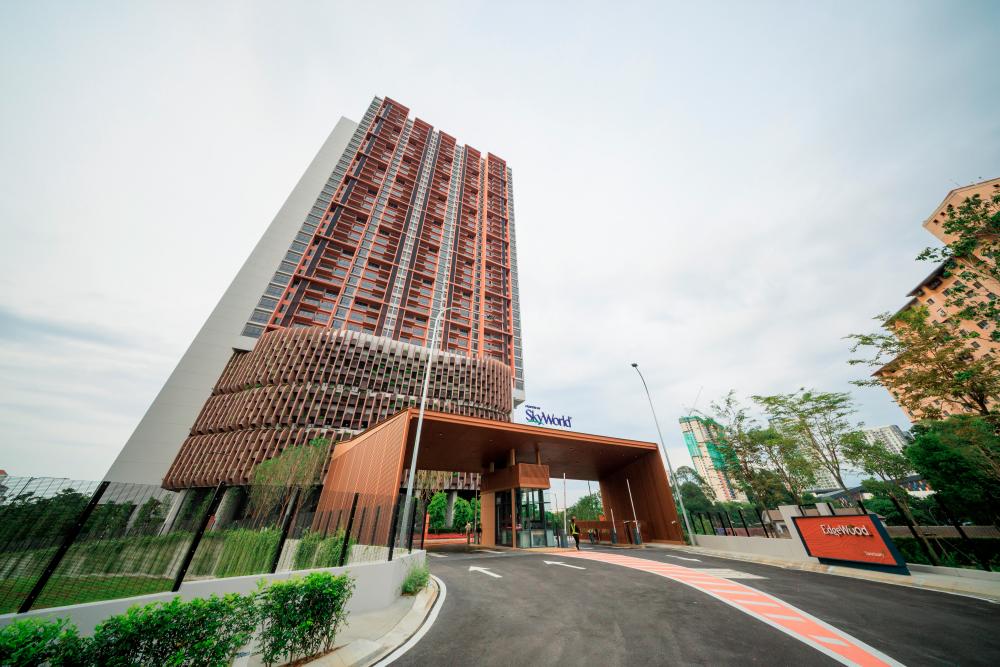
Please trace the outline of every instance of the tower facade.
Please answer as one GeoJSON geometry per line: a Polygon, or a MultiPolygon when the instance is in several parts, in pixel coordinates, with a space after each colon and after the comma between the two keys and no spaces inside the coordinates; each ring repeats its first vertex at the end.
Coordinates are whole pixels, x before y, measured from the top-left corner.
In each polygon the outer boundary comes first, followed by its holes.
{"type": "Polygon", "coordinates": [[[245,483],[253,466],[288,447],[320,436],[339,441],[419,401],[425,366],[433,355],[434,366],[428,408],[506,421],[524,395],[524,386],[511,170],[503,159],[457,143],[455,138],[410,115],[408,108],[389,98],[374,98],[359,123],[342,118],[192,344],[108,473],[107,479],[161,483],[172,488],[245,483]],[[441,322],[435,339],[432,323],[441,322]]]}
{"type": "Polygon", "coordinates": [[[697,472],[713,491],[716,500],[747,502],[747,497],[732,481],[725,472],[722,456],[717,447],[717,443],[722,439],[722,430],[714,421],[695,416],[680,418],[681,430],[690,456],[697,472]]]}

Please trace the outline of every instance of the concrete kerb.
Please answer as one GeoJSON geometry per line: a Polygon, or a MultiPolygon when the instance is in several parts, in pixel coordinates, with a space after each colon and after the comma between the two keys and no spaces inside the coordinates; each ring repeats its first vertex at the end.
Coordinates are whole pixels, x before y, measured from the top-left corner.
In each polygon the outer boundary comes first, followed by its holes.
{"type": "MultiPolygon", "coordinates": [[[[911,568],[911,576],[899,575],[849,567],[828,565],[816,562],[786,560],[753,554],[716,550],[701,547],[665,545],[650,545],[658,549],[679,551],[697,555],[704,555],[740,561],[756,563],[789,569],[841,576],[977,598],[993,602],[1000,602],[1000,577],[987,579],[981,576],[956,575],[928,573],[922,568],[911,568]]],[[[992,573],[980,573],[987,576],[992,573]]]]}
{"type": "Polygon", "coordinates": [[[425,635],[433,625],[447,596],[447,588],[442,580],[432,574],[430,580],[434,590],[430,591],[430,586],[421,593],[431,592],[422,603],[419,595],[410,613],[400,621],[394,629],[382,637],[382,643],[388,649],[379,655],[377,662],[373,661],[366,664],[382,667],[390,664],[403,655],[425,635]]]}
{"type": "Polygon", "coordinates": [[[426,632],[433,623],[432,613],[439,599],[443,600],[441,593],[443,586],[436,577],[432,577],[427,587],[415,596],[409,610],[393,627],[379,637],[361,637],[336,647],[331,652],[305,663],[317,667],[367,667],[374,664],[387,664],[403,653],[395,654],[418,633],[426,632]]]}

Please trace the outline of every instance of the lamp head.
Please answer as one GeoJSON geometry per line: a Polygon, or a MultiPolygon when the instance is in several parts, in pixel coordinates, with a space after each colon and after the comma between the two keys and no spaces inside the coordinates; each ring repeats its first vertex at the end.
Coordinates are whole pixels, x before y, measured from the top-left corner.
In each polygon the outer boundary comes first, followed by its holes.
{"type": "Polygon", "coordinates": [[[634,368],[637,368],[638,366],[638,364],[637,363],[633,363],[630,365],[634,368]]]}

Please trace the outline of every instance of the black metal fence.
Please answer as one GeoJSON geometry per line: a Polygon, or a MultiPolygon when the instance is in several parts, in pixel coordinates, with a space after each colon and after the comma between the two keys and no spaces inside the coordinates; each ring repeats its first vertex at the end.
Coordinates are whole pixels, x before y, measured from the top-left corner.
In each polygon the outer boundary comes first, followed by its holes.
{"type": "Polygon", "coordinates": [[[319,489],[277,488],[263,494],[237,487],[191,489],[178,493],[147,485],[40,478],[0,477],[0,614],[178,590],[184,581],[260,574],[392,559],[393,553],[422,546],[426,504],[417,498],[407,518],[402,516],[402,496],[377,498],[359,493],[347,494],[336,503],[345,509],[337,512],[317,512],[319,489]]]}
{"type": "Polygon", "coordinates": [[[711,535],[725,535],[751,537],[778,537],[774,530],[768,526],[764,515],[761,511],[739,508],[721,508],[714,511],[691,512],[692,527],[696,534],[711,535]]]}

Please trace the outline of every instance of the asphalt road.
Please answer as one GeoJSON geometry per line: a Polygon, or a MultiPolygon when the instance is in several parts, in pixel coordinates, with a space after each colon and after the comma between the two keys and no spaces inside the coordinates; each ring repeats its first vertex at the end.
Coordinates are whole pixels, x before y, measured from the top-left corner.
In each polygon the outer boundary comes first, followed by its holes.
{"type": "MultiPolygon", "coordinates": [[[[808,645],[694,588],[656,575],[606,563],[524,552],[466,553],[444,551],[444,557],[429,557],[431,571],[447,584],[448,595],[435,624],[420,641],[396,661],[396,665],[474,665],[582,664],[605,665],[689,664],[710,665],[834,665],[838,662],[808,645]],[[486,568],[501,578],[469,570],[469,566],[486,568]],[[558,560],[585,570],[544,563],[558,560]]],[[[1000,605],[977,599],[833,576],[660,549],[628,550],[597,549],[692,568],[725,568],[763,578],[732,580],[771,595],[818,618],[906,665],[1000,665],[1000,605]]]]}

